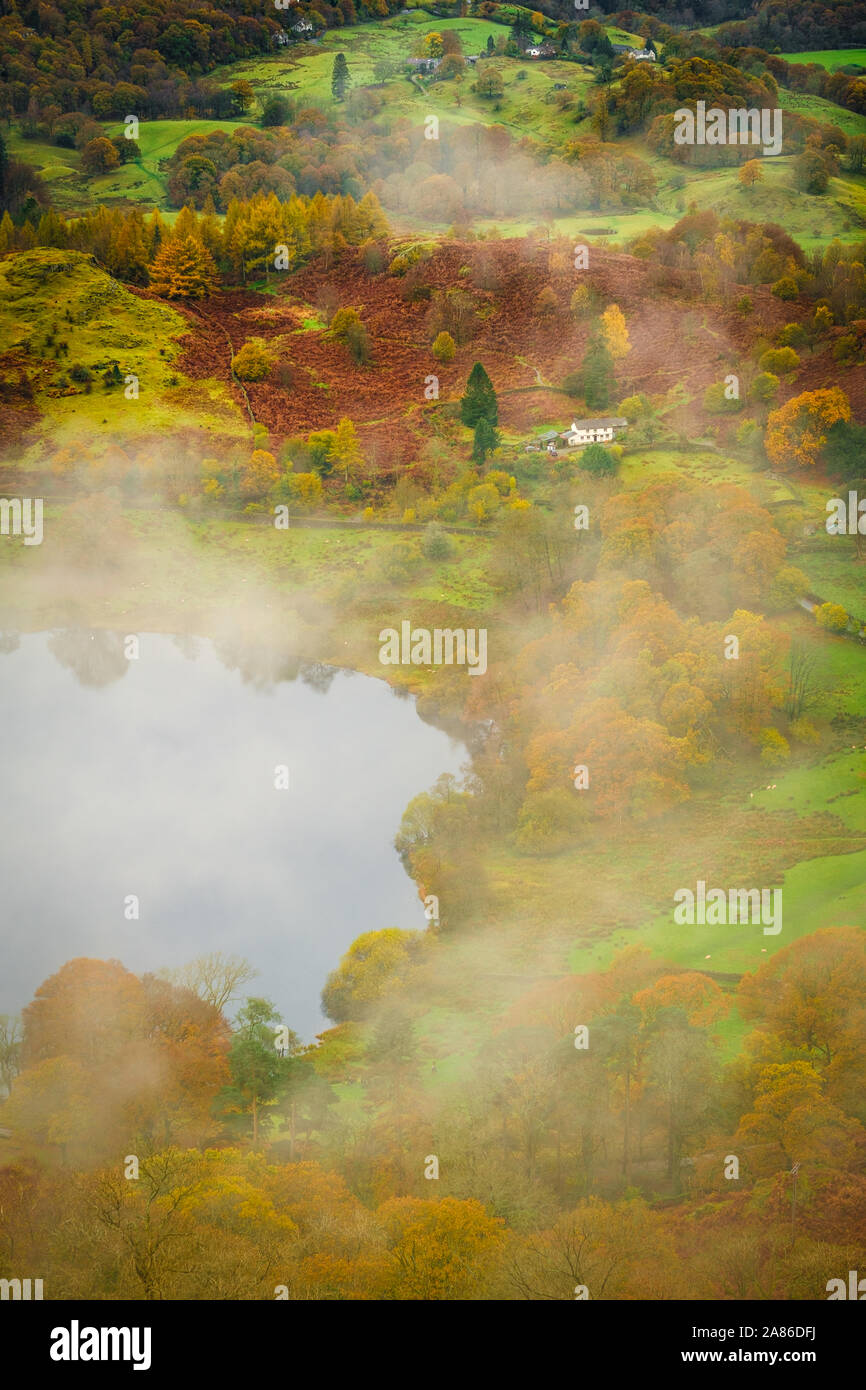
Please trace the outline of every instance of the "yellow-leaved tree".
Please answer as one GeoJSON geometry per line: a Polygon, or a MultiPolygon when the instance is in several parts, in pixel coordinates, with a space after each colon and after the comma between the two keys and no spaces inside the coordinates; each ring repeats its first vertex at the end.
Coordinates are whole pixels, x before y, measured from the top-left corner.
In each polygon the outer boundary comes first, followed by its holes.
{"type": "Polygon", "coordinates": [[[202,243],[193,236],[187,236],[181,239],[166,241],[160,248],[150,272],[150,286],[157,294],[169,298],[201,299],[215,293],[218,287],[218,275],[212,256],[202,243]]]}
{"type": "Polygon", "coordinates": [[[279,479],[280,473],[279,467],[273,454],[265,450],[257,449],[252,454],[241,475],[240,488],[242,495],[256,499],[261,498],[266,495],[279,479]]]}
{"type": "Polygon", "coordinates": [[[631,351],[631,347],[625,317],[618,305],[612,303],[601,316],[602,334],[609,353],[615,361],[623,358],[631,351]]]}

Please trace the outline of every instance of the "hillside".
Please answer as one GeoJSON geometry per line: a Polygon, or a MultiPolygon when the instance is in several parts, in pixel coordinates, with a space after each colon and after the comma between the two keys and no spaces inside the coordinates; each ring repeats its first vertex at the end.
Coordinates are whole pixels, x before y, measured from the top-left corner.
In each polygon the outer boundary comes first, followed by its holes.
{"type": "Polygon", "coordinates": [[[38,249],[0,261],[0,371],[5,382],[18,386],[23,372],[33,394],[26,411],[29,428],[23,439],[16,430],[16,457],[25,467],[61,450],[70,467],[89,455],[96,458],[112,447],[136,449],[155,444],[169,428],[181,439],[194,438],[222,448],[245,436],[244,417],[229,388],[218,379],[218,361],[194,381],[178,366],[181,350],[178,339],[188,332],[188,319],[169,306],[130,291],[97,266],[91,256],[72,251],[38,249]],[[102,377],[117,368],[117,380],[107,387],[102,377]]]}

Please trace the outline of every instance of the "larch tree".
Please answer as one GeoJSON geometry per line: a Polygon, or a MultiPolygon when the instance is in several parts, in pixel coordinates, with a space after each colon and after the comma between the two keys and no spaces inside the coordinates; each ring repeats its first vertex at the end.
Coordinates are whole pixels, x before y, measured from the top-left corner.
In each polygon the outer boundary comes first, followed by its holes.
{"type": "Polygon", "coordinates": [[[218,284],[217,270],[212,257],[200,241],[189,235],[181,240],[170,240],[163,245],[157,255],[151,270],[151,287],[157,294],[167,298],[202,299],[217,292],[218,284]]]}
{"type": "Polygon", "coordinates": [[[342,417],[339,423],[327,455],[327,460],[332,466],[335,464],[343,468],[346,485],[350,482],[350,473],[360,467],[363,458],[354,423],[347,417],[342,417]]]}
{"type": "Polygon", "coordinates": [[[602,333],[606,347],[614,361],[624,358],[631,351],[631,347],[625,317],[618,305],[612,303],[601,316],[602,333]]]}

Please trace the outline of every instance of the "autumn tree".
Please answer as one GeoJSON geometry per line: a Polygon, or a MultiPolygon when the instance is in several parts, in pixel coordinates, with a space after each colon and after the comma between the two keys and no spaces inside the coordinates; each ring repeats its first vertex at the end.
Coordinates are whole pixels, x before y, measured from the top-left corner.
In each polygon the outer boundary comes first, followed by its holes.
{"type": "Polygon", "coordinates": [[[490,1215],[479,1201],[445,1197],[437,1201],[403,1197],[392,1199],[378,1208],[377,1216],[385,1229],[389,1264],[388,1285],[391,1297],[407,1300],[473,1299],[485,1296],[487,1282],[494,1274],[504,1246],[504,1221],[490,1215]]]}
{"type": "Polygon", "coordinates": [[[759,1172],[770,1173],[783,1167],[789,1170],[794,1162],[807,1161],[844,1169],[851,1161],[857,1147],[866,1137],[859,1123],[849,1117],[825,1096],[818,1071],[806,1061],[790,1061],[765,1066],[759,1073],[753,1107],[742,1116],[735,1140],[751,1146],[750,1163],[759,1172]]]}
{"type": "Polygon", "coordinates": [[[343,469],[346,485],[350,480],[350,474],[358,472],[363,462],[363,457],[361,447],[354,424],[347,416],[340,419],[327,452],[327,461],[332,467],[335,465],[343,469]]]}
{"type": "Polygon", "coordinates": [[[241,472],[240,489],[242,496],[254,499],[260,499],[268,494],[280,478],[280,470],[274,455],[267,450],[257,449],[252,454],[241,472]]]}
{"type": "Polygon", "coordinates": [[[849,615],[842,605],[829,601],[818,605],[814,610],[814,617],[817,625],[827,631],[837,633],[845,631],[849,623],[849,615]]]}
{"type": "MultiPolygon", "coordinates": [[[[861,931],[852,927],[829,928],[808,935],[779,950],[753,973],[744,975],[737,992],[742,1015],[778,1039],[796,1055],[805,1054],[810,1063],[829,1078],[835,1095],[847,1094],[846,1073],[862,1077],[866,1059],[866,942],[861,931]]],[[[866,1108],[859,1100],[856,1112],[866,1119],[866,1108]]]]}
{"type": "Polygon", "coordinates": [[[601,316],[601,330],[603,339],[612,359],[616,361],[622,359],[631,351],[631,347],[625,317],[618,305],[612,303],[601,316]]]}
{"type": "Polygon", "coordinates": [[[218,1011],[188,991],[149,975],[140,979],[116,962],[76,959],[42,984],[23,1014],[24,1036],[21,1073],[13,1083],[10,1100],[12,1123],[73,1155],[84,1163],[136,1137],[149,1143],[157,1133],[165,1143],[177,1138],[197,1143],[213,1133],[209,1106],[226,1077],[227,1026],[218,1011]]]}
{"type": "Polygon", "coordinates": [[[337,341],[343,342],[348,348],[356,364],[361,365],[369,361],[370,357],[369,340],[366,328],[357,309],[352,307],[344,307],[336,310],[329,326],[327,336],[337,341]]]}
{"type": "Polygon", "coordinates": [[[240,79],[231,84],[231,91],[233,104],[237,113],[241,115],[245,115],[255,99],[254,89],[246,79],[240,79]]]}
{"type": "Polygon", "coordinates": [[[577,1286],[585,1287],[591,1300],[609,1300],[652,1297],[669,1298],[685,1297],[692,1289],[685,1283],[681,1262],[660,1214],[651,1210],[643,1200],[634,1198],[613,1205],[592,1197],[535,1233],[522,1236],[511,1247],[507,1267],[508,1279],[521,1299],[533,1301],[574,1300],[577,1286]]]}
{"type": "Polygon", "coordinates": [[[763,181],[764,175],[760,161],[753,159],[744,163],[741,167],[738,173],[738,181],[745,188],[751,188],[759,182],[763,181]]]}
{"type": "Polygon", "coordinates": [[[478,94],[486,98],[497,98],[502,96],[504,91],[504,85],[501,71],[486,64],[484,69],[478,76],[475,86],[478,94]]]}
{"type": "Polygon", "coordinates": [[[191,235],[180,240],[167,240],[159,250],[151,270],[151,287],[157,294],[167,298],[200,299],[216,293],[218,286],[217,270],[212,257],[203,244],[191,235]]]}
{"type": "Polygon", "coordinates": [[[117,150],[110,140],[103,137],[99,137],[90,141],[82,150],[81,159],[82,166],[86,173],[96,175],[112,171],[119,166],[120,160],[117,150]]]}
{"type": "Polygon", "coordinates": [[[790,399],[768,417],[765,444],[767,455],[774,466],[814,467],[819,462],[831,427],[839,421],[851,421],[851,408],[847,397],[839,386],[805,392],[790,399]]]}
{"type": "Polygon", "coordinates": [[[375,1002],[404,977],[409,966],[417,956],[422,938],[417,932],[389,928],[365,933],[356,939],[341,959],[339,966],[329,975],[322,993],[322,1008],[336,1023],[363,1017],[375,1002]]]}

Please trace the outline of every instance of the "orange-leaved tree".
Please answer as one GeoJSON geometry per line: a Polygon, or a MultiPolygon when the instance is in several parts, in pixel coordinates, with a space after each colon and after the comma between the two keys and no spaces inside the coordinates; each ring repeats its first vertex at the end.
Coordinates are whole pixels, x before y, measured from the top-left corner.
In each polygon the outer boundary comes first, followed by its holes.
{"type": "Polygon", "coordinates": [[[211,255],[202,242],[191,236],[176,240],[169,240],[161,246],[151,270],[151,288],[158,294],[168,298],[202,299],[216,292],[218,285],[217,269],[211,255]]]}
{"type": "Polygon", "coordinates": [[[764,446],[768,457],[775,466],[813,467],[818,463],[829,429],[840,420],[850,421],[851,410],[847,395],[838,387],[805,392],[791,399],[769,415],[764,446]]]}

